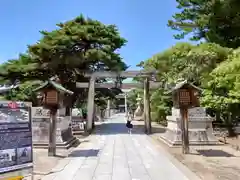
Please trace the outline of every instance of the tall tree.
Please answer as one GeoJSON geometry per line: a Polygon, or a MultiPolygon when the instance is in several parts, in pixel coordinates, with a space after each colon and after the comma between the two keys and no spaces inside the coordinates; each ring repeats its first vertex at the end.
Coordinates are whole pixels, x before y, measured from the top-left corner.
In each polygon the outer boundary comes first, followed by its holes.
{"type": "Polygon", "coordinates": [[[240,78],[239,74],[240,64],[240,55],[239,50],[235,50],[233,54],[229,55],[228,59],[224,62],[219,65],[216,69],[214,69],[210,76],[209,82],[204,86],[205,90],[202,99],[202,103],[205,107],[210,108],[214,112],[213,114],[217,115],[218,119],[224,122],[229,132],[229,136],[234,134],[233,128],[239,120],[240,115],[239,111],[240,105],[240,78]]]}
{"type": "Polygon", "coordinates": [[[29,54],[40,64],[42,68],[49,71],[53,75],[58,75],[62,82],[68,82],[76,80],[76,70],[89,70],[93,71],[101,69],[104,70],[123,70],[127,68],[117,51],[120,48],[126,44],[126,40],[120,36],[116,26],[112,25],[105,25],[98,21],[89,18],[85,18],[81,15],[73,20],[58,24],[59,29],[51,32],[42,31],[43,37],[38,43],[29,47],[29,54]]]}
{"type": "Polygon", "coordinates": [[[191,34],[191,40],[199,40],[203,39],[209,42],[213,42],[225,47],[236,48],[240,46],[240,16],[239,11],[240,5],[240,1],[236,0],[230,0],[226,1],[220,0],[176,0],[178,4],[177,8],[180,9],[180,12],[175,14],[172,20],[169,20],[168,25],[173,29],[179,31],[179,34],[174,35],[176,39],[183,39],[186,35],[191,34]]]}
{"type": "Polygon", "coordinates": [[[210,43],[205,43],[195,46],[194,46],[189,43],[177,43],[176,45],[162,52],[155,55],[151,58],[145,61],[142,65],[144,69],[153,68],[159,71],[157,79],[159,81],[166,83],[176,82],[177,78],[182,78],[187,79],[197,84],[200,84],[203,77],[208,75],[218,64],[226,59],[231,49],[224,48],[216,44],[210,43]]]}
{"type": "MultiPolygon", "coordinates": [[[[194,83],[199,86],[205,85],[212,78],[208,76],[212,71],[214,69],[222,62],[227,60],[228,56],[232,53],[232,49],[222,47],[216,44],[210,43],[203,43],[199,45],[194,46],[189,43],[179,43],[174,46],[160,53],[155,55],[141,64],[145,69],[153,68],[159,71],[158,75],[157,80],[163,83],[164,87],[170,87],[164,85],[174,85],[179,78],[183,78],[188,80],[194,83]]],[[[160,89],[151,93],[151,107],[152,111],[153,119],[160,120],[164,120],[166,116],[170,111],[171,103],[171,97],[165,94],[166,90],[160,89]]]]}
{"type": "MultiPolygon", "coordinates": [[[[28,52],[24,55],[20,55],[19,59],[15,60],[11,60],[1,65],[0,69],[2,69],[0,75],[5,79],[13,81],[17,79],[22,82],[26,80],[45,80],[53,76],[57,76],[60,79],[64,86],[76,92],[77,90],[75,84],[76,81],[87,81],[87,79],[83,77],[83,71],[109,70],[116,71],[125,70],[127,67],[123,61],[118,51],[121,47],[125,45],[126,40],[120,36],[120,33],[115,25],[106,25],[96,20],[85,18],[82,14],[72,20],[62,23],[57,24],[58,29],[50,32],[45,31],[41,31],[42,37],[36,44],[28,46],[28,52]]],[[[75,99],[79,93],[79,92],[74,95],[75,99]]]]}

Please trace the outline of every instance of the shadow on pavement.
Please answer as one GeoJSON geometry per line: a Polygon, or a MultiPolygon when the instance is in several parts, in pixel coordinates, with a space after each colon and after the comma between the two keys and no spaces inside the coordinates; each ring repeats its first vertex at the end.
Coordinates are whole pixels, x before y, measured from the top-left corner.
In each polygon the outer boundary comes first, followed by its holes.
{"type": "MultiPolygon", "coordinates": [[[[127,128],[125,123],[112,122],[110,123],[105,123],[96,125],[95,134],[105,135],[122,134],[128,134],[128,128],[127,128]]],[[[133,124],[132,134],[144,134],[145,128],[143,124],[138,124],[136,125],[133,121],[132,125],[133,124]]],[[[152,127],[152,133],[163,133],[165,132],[165,128],[163,127],[152,127]]]]}
{"type": "Polygon", "coordinates": [[[89,150],[75,150],[71,152],[68,156],[69,157],[97,157],[99,152],[99,150],[97,149],[91,149],[89,150]]]}
{"type": "Polygon", "coordinates": [[[197,150],[197,152],[201,155],[205,156],[206,157],[235,157],[235,156],[229,153],[222,150],[206,149],[208,150],[197,150]]]}
{"type": "Polygon", "coordinates": [[[53,157],[62,158],[66,158],[67,156],[68,155],[63,155],[57,154],[53,157]]]}
{"type": "MultiPolygon", "coordinates": [[[[120,123],[110,122],[112,123],[107,123],[96,125],[96,129],[94,134],[106,135],[123,134],[130,134],[128,133],[128,129],[125,124],[126,123],[120,123]]],[[[139,129],[139,127],[135,126],[133,122],[133,125],[132,134],[144,134],[144,131],[139,129]]]]}

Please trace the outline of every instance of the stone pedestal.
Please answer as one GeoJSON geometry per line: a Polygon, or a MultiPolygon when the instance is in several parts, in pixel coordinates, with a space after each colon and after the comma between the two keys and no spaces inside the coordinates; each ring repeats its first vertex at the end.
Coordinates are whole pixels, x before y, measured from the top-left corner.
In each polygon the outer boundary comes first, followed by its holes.
{"type": "MultiPolygon", "coordinates": [[[[33,139],[33,143],[34,147],[39,148],[47,148],[49,143],[49,119],[50,121],[49,113],[41,107],[33,107],[32,112],[32,121],[33,139]],[[39,112],[42,111],[41,113],[37,113],[35,112],[39,112]]],[[[61,112],[58,112],[57,122],[56,141],[57,148],[70,148],[73,144],[77,143],[77,139],[73,136],[71,127],[70,126],[71,120],[71,116],[62,116],[61,112]]]]}
{"type": "MultiPolygon", "coordinates": [[[[207,116],[204,108],[200,107],[196,107],[196,108],[189,109],[188,113],[189,125],[189,141],[190,145],[212,145],[217,144],[219,143],[215,136],[213,134],[212,122],[212,118],[207,116]]],[[[167,116],[168,125],[166,129],[166,132],[160,136],[161,139],[169,145],[172,146],[181,145],[182,143],[181,128],[181,119],[180,110],[178,109],[172,108],[172,116],[167,116]]]]}
{"type": "Polygon", "coordinates": [[[240,134],[240,126],[239,124],[236,128],[235,126],[235,132],[238,134],[240,134]]]}
{"type": "Polygon", "coordinates": [[[84,121],[82,110],[83,109],[73,108],[72,111],[71,123],[72,127],[72,131],[73,135],[79,135],[84,133],[84,131],[86,124],[86,118],[84,121]]]}

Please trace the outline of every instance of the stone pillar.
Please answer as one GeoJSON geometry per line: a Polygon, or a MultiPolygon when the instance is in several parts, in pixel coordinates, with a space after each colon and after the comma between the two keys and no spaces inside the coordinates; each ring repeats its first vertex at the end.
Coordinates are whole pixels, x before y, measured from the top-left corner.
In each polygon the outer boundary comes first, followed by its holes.
{"type": "Polygon", "coordinates": [[[127,93],[125,93],[125,102],[124,100],[125,106],[125,114],[127,118],[128,109],[127,104],[127,93]]]}
{"type": "Polygon", "coordinates": [[[152,133],[151,132],[151,116],[150,112],[151,114],[150,107],[150,102],[149,87],[149,78],[146,78],[144,81],[144,116],[145,128],[145,132],[148,134],[152,133]]]}
{"type": "Polygon", "coordinates": [[[56,134],[57,124],[56,120],[57,112],[57,108],[56,110],[55,108],[50,110],[50,117],[49,132],[49,141],[48,152],[48,156],[55,156],[56,154],[56,134]]]}
{"type": "Polygon", "coordinates": [[[87,109],[87,131],[90,132],[92,130],[93,126],[94,110],[94,106],[95,90],[95,77],[91,77],[89,84],[88,98],[87,109]]]}
{"type": "Polygon", "coordinates": [[[108,98],[107,105],[107,117],[108,119],[111,115],[111,102],[108,98]]]}

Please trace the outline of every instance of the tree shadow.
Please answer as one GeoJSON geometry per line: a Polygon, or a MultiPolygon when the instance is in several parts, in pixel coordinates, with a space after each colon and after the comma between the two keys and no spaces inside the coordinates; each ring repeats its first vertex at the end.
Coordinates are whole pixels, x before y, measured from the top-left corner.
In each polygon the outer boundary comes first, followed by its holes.
{"type": "Polygon", "coordinates": [[[207,157],[235,157],[235,156],[229,153],[222,150],[206,149],[208,150],[195,150],[201,155],[207,157]]]}
{"type": "MultiPolygon", "coordinates": [[[[107,135],[124,134],[129,134],[128,132],[128,128],[127,128],[125,123],[119,123],[111,122],[113,123],[108,123],[100,124],[95,126],[95,130],[94,134],[107,135]]],[[[142,129],[137,126],[134,125],[134,122],[133,125],[132,134],[144,134],[144,131],[142,127],[142,129]]]]}
{"type": "Polygon", "coordinates": [[[57,154],[55,155],[54,156],[54,157],[61,158],[66,158],[68,156],[64,155],[57,154]]]}
{"type": "Polygon", "coordinates": [[[99,152],[99,149],[91,149],[87,150],[75,150],[71,152],[68,156],[69,157],[97,157],[99,152]]]}
{"type": "MultiPolygon", "coordinates": [[[[107,123],[99,124],[95,126],[95,134],[107,135],[120,134],[128,134],[128,128],[127,128],[125,123],[121,123],[111,122],[112,123],[107,123]]],[[[134,124],[134,120],[132,123],[133,125],[132,134],[145,134],[145,128],[144,124],[134,124]]],[[[159,133],[164,133],[166,131],[164,127],[158,126],[152,126],[152,134],[159,133]]]]}
{"type": "Polygon", "coordinates": [[[82,140],[81,142],[78,138],[71,146],[70,148],[74,148],[79,146],[82,142],[82,140]]]}

